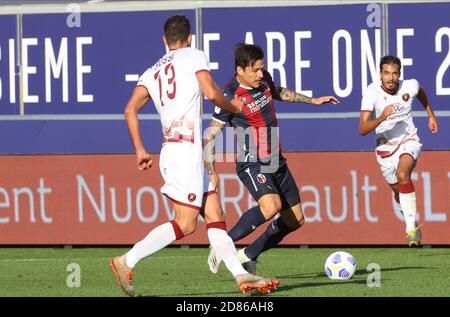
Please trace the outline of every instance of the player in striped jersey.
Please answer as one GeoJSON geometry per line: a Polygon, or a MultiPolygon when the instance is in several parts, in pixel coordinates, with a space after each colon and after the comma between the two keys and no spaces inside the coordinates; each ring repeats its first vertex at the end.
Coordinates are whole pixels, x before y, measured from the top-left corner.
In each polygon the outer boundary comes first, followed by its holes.
{"type": "MultiPolygon", "coordinates": [[[[228,233],[235,242],[247,236],[262,224],[274,219],[263,234],[251,244],[238,252],[240,259],[247,271],[256,273],[256,260],[261,253],[277,245],[286,235],[302,226],[304,222],[303,212],[301,206],[298,188],[282,154],[280,145],[278,141],[278,124],[273,99],[281,101],[312,104],[317,106],[328,103],[336,104],[340,102],[333,96],[326,96],[315,98],[311,98],[286,88],[275,85],[270,74],[264,68],[264,55],[262,49],[256,45],[246,44],[237,44],[235,51],[235,75],[224,89],[225,94],[229,100],[237,96],[244,101],[245,105],[240,113],[234,114],[216,107],[206,138],[206,144],[204,152],[207,156],[208,170],[213,183],[217,184],[217,178],[214,158],[215,140],[227,123],[234,127],[238,140],[238,153],[236,165],[237,174],[258,204],[244,213],[236,224],[228,233]]],[[[220,265],[220,258],[212,249],[207,261],[212,273],[217,273],[220,265]]]]}

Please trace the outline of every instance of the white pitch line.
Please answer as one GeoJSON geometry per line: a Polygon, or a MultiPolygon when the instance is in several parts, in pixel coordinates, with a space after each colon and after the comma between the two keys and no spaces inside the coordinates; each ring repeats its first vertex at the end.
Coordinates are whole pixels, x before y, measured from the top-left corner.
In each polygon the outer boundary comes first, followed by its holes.
{"type": "MultiPolygon", "coordinates": [[[[5,262],[35,262],[56,261],[72,261],[93,260],[109,260],[113,257],[109,258],[103,258],[88,257],[84,258],[40,258],[42,259],[36,258],[14,259],[0,259],[0,263],[5,262]]],[[[189,258],[198,258],[202,257],[206,257],[202,255],[202,256],[198,255],[200,256],[159,256],[151,257],[152,260],[158,259],[163,260],[169,259],[184,258],[182,259],[189,258]]]]}
{"type": "Polygon", "coordinates": [[[82,259],[78,258],[63,258],[45,259],[36,259],[30,258],[32,259],[4,259],[0,260],[0,262],[32,262],[57,261],[78,261],[82,259]]]}
{"type": "MultiPolygon", "coordinates": [[[[104,260],[106,261],[111,259],[111,257],[109,258],[94,258],[87,257],[83,258],[40,258],[42,259],[36,258],[14,259],[0,259],[0,263],[9,262],[35,262],[56,261],[70,261],[95,260],[104,260]]],[[[148,259],[155,260],[180,259],[185,259],[189,258],[193,259],[196,258],[205,258],[206,256],[207,255],[186,256],[180,255],[176,255],[178,256],[157,256],[151,257],[148,259]]],[[[274,255],[264,255],[267,257],[276,256],[274,255]]]]}

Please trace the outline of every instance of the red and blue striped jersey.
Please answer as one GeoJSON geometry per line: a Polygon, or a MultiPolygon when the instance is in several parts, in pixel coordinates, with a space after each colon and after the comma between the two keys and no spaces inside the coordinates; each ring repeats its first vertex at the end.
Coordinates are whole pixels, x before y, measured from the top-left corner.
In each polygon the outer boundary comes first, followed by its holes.
{"type": "Polygon", "coordinates": [[[239,83],[235,77],[227,83],[224,89],[225,96],[230,100],[236,95],[245,103],[243,110],[237,114],[233,114],[217,107],[213,115],[213,119],[224,124],[228,123],[235,128],[235,132],[238,138],[238,146],[246,156],[245,158],[237,158],[241,162],[256,158],[254,156],[257,152],[257,160],[264,159],[266,162],[273,150],[277,151],[281,149],[278,138],[278,126],[273,97],[275,90],[275,85],[270,74],[266,71],[263,71],[263,78],[258,88],[245,87],[239,83]]]}

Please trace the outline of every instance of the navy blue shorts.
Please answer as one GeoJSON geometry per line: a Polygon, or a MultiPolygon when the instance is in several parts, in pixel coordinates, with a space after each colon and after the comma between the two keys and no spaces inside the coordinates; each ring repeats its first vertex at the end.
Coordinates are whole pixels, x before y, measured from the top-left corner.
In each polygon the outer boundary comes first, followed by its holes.
{"type": "Polygon", "coordinates": [[[258,201],[263,196],[267,194],[278,194],[280,197],[282,205],[282,211],[296,205],[301,202],[300,201],[299,191],[294,179],[286,163],[284,157],[275,173],[261,173],[261,163],[253,162],[237,163],[237,172],[238,176],[255,200],[258,201]]]}

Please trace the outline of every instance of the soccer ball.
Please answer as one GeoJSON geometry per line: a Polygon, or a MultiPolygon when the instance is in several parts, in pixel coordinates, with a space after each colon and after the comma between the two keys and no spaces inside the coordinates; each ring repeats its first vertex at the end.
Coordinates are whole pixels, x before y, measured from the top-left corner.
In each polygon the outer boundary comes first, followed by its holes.
{"type": "Polygon", "coordinates": [[[350,279],[354,275],[356,268],[356,261],[354,257],[350,254],[346,252],[342,251],[338,251],[333,253],[326,259],[325,266],[325,271],[327,276],[331,279],[339,279],[337,280],[350,279]]]}

